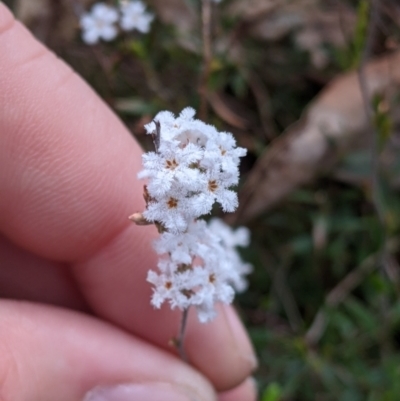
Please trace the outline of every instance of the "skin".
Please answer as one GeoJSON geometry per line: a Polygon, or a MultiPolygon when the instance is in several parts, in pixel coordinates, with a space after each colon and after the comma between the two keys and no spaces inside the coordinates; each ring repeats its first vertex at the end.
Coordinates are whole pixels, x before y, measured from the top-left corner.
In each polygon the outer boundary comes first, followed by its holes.
{"type": "Polygon", "coordinates": [[[156,257],[150,245],[157,234],[153,227],[137,227],[126,218],[131,214],[143,210],[142,187],[136,176],[141,167],[141,150],[126,128],[86,83],[68,66],[32,37],[0,1],[0,303],[0,400],[11,401],[79,401],[92,387],[124,383],[164,382],[187,390],[198,400],[255,401],[255,386],[249,378],[256,365],[250,340],[232,307],[219,307],[218,318],[210,324],[200,325],[194,313],[190,314],[185,345],[191,366],[179,360],[169,342],[178,332],[180,314],[165,307],[156,311],[149,304],[151,289],[145,280],[147,271],[156,265],[156,257]]]}

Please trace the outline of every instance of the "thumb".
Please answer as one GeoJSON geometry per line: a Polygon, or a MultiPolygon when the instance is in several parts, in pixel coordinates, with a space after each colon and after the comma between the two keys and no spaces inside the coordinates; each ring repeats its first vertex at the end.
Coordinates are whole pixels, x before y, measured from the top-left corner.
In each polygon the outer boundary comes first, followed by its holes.
{"type": "Polygon", "coordinates": [[[0,399],[8,401],[126,401],[131,400],[162,401],[216,400],[216,396],[210,384],[200,374],[171,355],[96,319],[53,307],[43,306],[28,303],[2,300],[0,304],[0,388],[0,399]]]}

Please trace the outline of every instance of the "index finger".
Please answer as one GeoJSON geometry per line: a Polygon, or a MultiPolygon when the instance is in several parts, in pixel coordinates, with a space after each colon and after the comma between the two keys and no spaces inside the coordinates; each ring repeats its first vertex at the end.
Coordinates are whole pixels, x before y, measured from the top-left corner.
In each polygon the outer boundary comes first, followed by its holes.
{"type": "MultiPolygon", "coordinates": [[[[126,218],[133,212],[143,210],[142,187],[137,181],[136,176],[141,164],[140,148],[116,116],[72,70],[33,38],[12,16],[4,6],[0,4],[0,126],[1,137],[0,156],[0,230],[19,245],[49,259],[71,263],[76,277],[86,298],[98,315],[168,350],[168,341],[175,335],[179,325],[179,315],[165,308],[154,312],[149,302],[151,289],[145,280],[147,270],[157,263],[150,243],[156,234],[154,228],[133,226],[126,218]]],[[[208,325],[200,325],[192,315],[187,334],[187,352],[192,363],[212,381],[219,390],[230,388],[241,382],[256,365],[250,344],[244,330],[232,309],[222,307],[218,319],[208,325]]]]}

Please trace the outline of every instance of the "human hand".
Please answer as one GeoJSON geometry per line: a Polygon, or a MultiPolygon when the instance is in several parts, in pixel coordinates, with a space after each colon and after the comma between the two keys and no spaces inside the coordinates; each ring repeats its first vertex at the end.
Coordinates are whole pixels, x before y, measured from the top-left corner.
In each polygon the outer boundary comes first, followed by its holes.
{"type": "Polygon", "coordinates": [[[143,210],[142,187],[135,176],[141,167],[140,148],[115,115],[71,69],[35,40],[0,1],[0,297],[0,398],[6,401],[80,401],[84,399],[92,401],[161,400],[199,400],[250,401],[255,399],[255,388],[249,376],[256,363],[250,343],[238,318],[230,307],[221,307],[217,319],[208,325],[199,324],[194,313],[190,316],[185,339],[185,348],[192,367],[177,359],[167,342],[178,333],[180,314],[165,308],[155,311],[150,305],[151,288],[146,281],[147,270],[157,263],[150,243],[156,234],[154,228],[134,226],[127,218],[132,212],[143,210]],[[124,387],[103,387],[128,384],[124,387]]]}

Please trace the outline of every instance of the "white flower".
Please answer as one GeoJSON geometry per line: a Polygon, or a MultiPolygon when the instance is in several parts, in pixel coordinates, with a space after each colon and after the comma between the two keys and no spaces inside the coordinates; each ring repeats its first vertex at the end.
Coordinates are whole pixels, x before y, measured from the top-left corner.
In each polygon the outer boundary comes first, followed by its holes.
{"type": "Polygon", "coordinates": [[[240,291],[246,287],[245,275],[251,270],[251,266],[242,262],[234,246],[245,245],[248,241],[248,231],[241,229],[234,231],[219,220],[212,220],[209,227],[205,221],[197,219],[201,216],[210,213],[215,202],[219,203],[224,211],[234,211],[238,204],[237,195],[231,188],[239,183],[239,159],[246,154],[246,150],[236,146],[236,142],[231,134],[219,131],[214,127],[194,118],[194,109],[186,108],[176,117],[170,112],[160,112],[151,123],[145,126],[147,133],[155,136],[156,151],[143,155],[143,168],[138,177],[148,179],[146,187],[146,209],[142,214],[147,221],[157,223],[161,233],[160,238],[154,242],[154,247],[160,258],[158,265],[159,274],[150,270],[147,280],[153,285],[152,303],[157,309],[166,301],[173,308],[184,310],[191,306],[196,307],[200,322],[207,322],[215,317],[215,302],[232,303],[235,290],[240,291]]]}
{"type": "Polygon", "coordinates": [[[167,300],[173,308],[177,307],[182,310],[194,305],[198,313],[198,317],[201,322],[207,322],[215,316],[214,306],[216,302],[231,303],[234,295],[234,290],[241,291],[245,289],[247,284],[243,276],[251,271],[251,266],[242,262],[234,246],[238,241],[241,245],[248,237],[248,232],[241,228],[234,231],[217,218],[212,220],[212,231],[204,220],[199,220],[191,222],[184,233],[174,234],[170,232],[164,232],[154,244],[155,250],[161,257],[158,266],[161,273],[149,272],[148,279],[154,286],[152,304],[158,308],[167,300]],[[227,241],[220,237],[221,232],[227,241]]]}
{"type": "Polygon", "coordinates": [[[220,219],[218,218],[212,218],[209,223],[209,227],[212,232],[218,235],[225,246],[229,248],[233,248],[237,246],[245,247],[249,245],[250,241],[250,231],[244,227],[240,227],[234,230],[220,219]]]}
{"type": "Polygon", "coordinates": [[[139,178],[151,178],[147,188],[150,195],[155,198],[165,196],[171,188],[173,184],[177,185],[191,192],[199,191],[204,180],[198,169],[191,168],[192,165],[202,158],[202,154],[201,150],[198,146],[191,144],[182,149],[171,142],[162,142],[158,153],[152,152],[143,155],[143,163],[144,169],[139,173],[139,178]]]}
{"type": "Polygon", "coordinates": [[[113,40],[117,35],[117,30],[114,25],[118,19],[118,13],[116,9],[103,3],[97,3],[92,7],[91,12],[83,15],[80,20],[80,25],[82,29],[82,38],[85,43],[90,44],[95,44],[101,39],[108,41],[113,40]]]}
{"type": "Polygon", "coordinates": [[[230,175],[224,173],[219,170],[214,168],[207,171],[207,182],[202,191],[210,198],[209,202],[213,204],[215,200],[220,204],[224,212],[232,212],[236,209],[238,205],[237,194],[233,191],[228,188],[237,183],[236,182],[237,178],[230,175]]]}
{"type": "Polygon", "coordinates": [[[152,303],[156,308],[160,308],[163,302],[167,300],[169,301],[172,308],[177,307],[182,310],[187,308],[192,304],[190,291],[191,281],[190,273],[186,272],[172,276],[165,274],[158,275],[154,272],[150,270],[148,274],[147,280],[155,286],[152,298],[152,303]]]}
{"type": "Polygon", "coordinates": [[[247,287],[247,282],[244,277],[252,271],[252,266],[247,263],[243,263],[236,249],[237,246],[245,247],[249,245],[250,239],[250,233],[248,229],[244,227],[240,227],[234,230],[222,221],[221,219],[214,218],[209,221],[209,227],[210,231],[219,237],[223,251],[225,268],[230,270],[230,275],[228,280],[237,292],[243,292],[247,287]]]}
{"type": "Polygon", "coordinates": [[[121,4],[121,11],[122,15],[120,23],[122,29],[128,31],[134,30],[135,29],[142,33],[148,33],[150,29],[150,25],[154,18],[153,14],[146,11],[146,7],[141,0],[134,0],[129,2],[121,4]]]}
{"type": "Polygon", "coordinates": [[[177,233],[185,231],[187,228],[188,223],[186,217],[187,212],[190,206],[185,198],[182,198],[178,192],[171,192],[167,195],[159,198],[155,201],[150,201],[146,209],[143,213],[144,217],[149,221],[162,223],[166,229],[173,233],[177,233]]]}
{"type": "Polygon", "coordinates": [[[219,203],[224,211],[231,212],[235,210],[238,204],[237,195],[231,190],[232,186],[237,185],[239,178],[238,165],[241,157],[245,155],[246,149],[236,147],[236,142],[231,134],[217,131],[215,127],[194,118],[195,111],[191,108],[185,108],[177,118],[172,113],[164,111],[157,114],[153,122],[145,126],[148,134],[159,136],[156,152],[150,152],[143,156],[143,163],[144,169],[138,174],[139,178],[148,178],[147,190],[150,197],[144,217],[151,222],[157,222],[163,224],[166,229],[174,233],[183,232],[187,229],[188,223],[201,216],[210,213],[215,202],[219,203]]]}
{"type": "Polygon", "coordinates": [[[212,320],[216,317],[216,312],[214,308],[214,303],[212,302],[203,302],[203,303],[197,306],[196,307],[198,318],[201,323],[206,323],[212,320]]]}
{"type": "Polygon", "coordinates": [[[236,142],[231,133],[221,132],[216,136],[214,141],[207,143],[207,153],[213,156],[218,163],[222,171],[238,176],[238,166],[240,159],[238,158],[245,156],[247,152],[245,148],[236,147],[236,142]]]}

